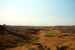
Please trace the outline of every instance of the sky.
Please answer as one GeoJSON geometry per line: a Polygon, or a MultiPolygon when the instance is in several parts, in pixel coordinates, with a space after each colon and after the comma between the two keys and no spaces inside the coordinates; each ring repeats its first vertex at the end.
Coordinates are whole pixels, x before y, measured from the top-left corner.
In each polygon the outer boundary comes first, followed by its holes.
{"type": "Polygon", "coordinates": [[[36,26],[47,26],[62,25],[75,25],[75,0],[0,0],[0,24],[15,25],[28,25],[31,26],[29,25],[36,26]]]}

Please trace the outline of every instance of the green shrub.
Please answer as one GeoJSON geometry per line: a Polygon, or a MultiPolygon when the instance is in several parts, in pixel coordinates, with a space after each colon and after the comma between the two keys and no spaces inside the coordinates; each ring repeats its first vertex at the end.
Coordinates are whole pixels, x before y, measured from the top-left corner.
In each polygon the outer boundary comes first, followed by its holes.
{"type": "Polygon", "coordinates": [[[24,40],[20,43],[25,44],[31,44],[32,42],[32,40],[24,40]]]}
{"type": "Polygon", "coordinates": [[[35,48],[29,48],[29,50],[35,50],[35,48]]]}
{"type": "Polygon", "coordinates": [[[46,35],[46,37],[54,37],[54,35],[46,35]]]}

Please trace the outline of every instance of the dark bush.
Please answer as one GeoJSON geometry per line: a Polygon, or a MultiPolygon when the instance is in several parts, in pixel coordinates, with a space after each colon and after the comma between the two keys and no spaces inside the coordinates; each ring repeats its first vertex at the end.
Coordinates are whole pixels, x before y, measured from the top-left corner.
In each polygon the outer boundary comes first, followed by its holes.
{"type": "Polygon", "coordinates": [[[49,48],[47,48],[47,50],[52,50],[49,48]]]}
{"type": "Polygon", "coordinates": [[[35,48],[29,48],[29,50],[35,50],[35,48]]]}
{"type": "Polygon", "coordinates": [[[57,50],[65,50],[69,47],[67,46],[60,46],[62,47],[57,46],[57,48],[56,46],[57,50]]]}

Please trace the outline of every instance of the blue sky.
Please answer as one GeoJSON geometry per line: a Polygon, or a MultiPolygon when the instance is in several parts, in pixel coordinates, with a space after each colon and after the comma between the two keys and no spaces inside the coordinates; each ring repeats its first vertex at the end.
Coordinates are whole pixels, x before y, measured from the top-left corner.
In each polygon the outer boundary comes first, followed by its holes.
{"type": "Polygon", "coordinates": [[[46,26],[61,25],[75,25],[75,0],[0,0],[0,24],[15,25],[27,25],[42,26],[46,26]]]}

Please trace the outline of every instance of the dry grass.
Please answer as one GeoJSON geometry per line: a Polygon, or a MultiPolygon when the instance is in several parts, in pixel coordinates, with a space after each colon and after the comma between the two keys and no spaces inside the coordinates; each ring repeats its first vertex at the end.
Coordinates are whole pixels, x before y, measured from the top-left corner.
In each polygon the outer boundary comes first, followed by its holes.
{"type": "MultiPolygon", "coordinates": [[[[31,40],[29,39],[30,42],[32,43],[26,43],[25,40],[23,40],[22,38],[19,38],[13,35],[11,35],[11,33],[6,35],[0,35],[0,42],[3,42],[4,44],[3,45],[5,45],[5,44],[10,44],[10,42],[13,42],[17,40],[17,42],[16,43],[13,43],[15,45],[16,44],[17,45],[15,48],[11,47],[10,48],[6,48],[6,50],[29,50],[29,48],[35,48],[36,50],[40,50],[39,46],[38,45],[33,45],[33,43],[40,43],[44,47],[45,50],[47,50],[47,48],[50,48],[51,50],[57,50],[57,47],[59,47],[59,48],[63,48],[63,46],[68,46],[68,48],[66,50],[74,50],[75,49],[75,35],[74,34],[75,32],[64,32],[65,30],[68,30],[68,28],[66,27],[59,29],[60,27],[59,28],[56,28],[56,27],[54,28],[53,26],[52,28],[46,28],[46,29],[45,28],[39,31],[36,34],[33,34],[34,31],[33,30],[31,32],[29,32],[30,30],[26,30],[27,28],[25,28],[25,31],[24,31],[24,28],[23,28],[23,31],[21,30],[22,33],[24,34],[25,36],[27,36],[27,37],[32,37],[31,40]],[[21,40],[20,43],[18,43],[20,39],[21,40]],[[26,31],[26,34],[25,34],[25,31],[26,31]],[[30,34],[27,34],[27,32],[30,34]],[[6,43],[6,42],[9,42],[9,43],[6,43]],[[18,44],[16,44],[16,43],[18,43],[18,44]],[[22,43],[23,45],[21,45],[22,43]],[[62,30],[64,30],[62,31],[62,30]],[[23,32],[24,31],[24,33],[23,32]],[[29,35],[29,36],[28,36],[29,35]]],[[[74,30],[74,26],[73,29],[69,27],[69,30],[71,30],[71,29],[74,30]]],[[[15,29],[15,30],[18,30],[18,29],[15,29]]],[[[20,32],[20,29],[19,29],[19,32],[20,32]]],[[[29,27],[28,28],[29,29],[29,27]]],[[[10,46],[10,45],[9,46],[10,46]]]]}

